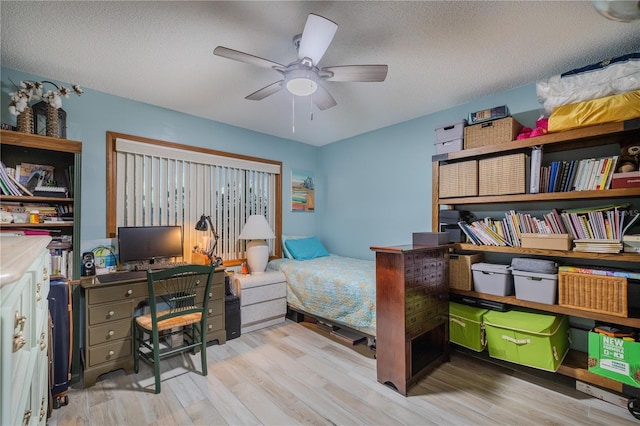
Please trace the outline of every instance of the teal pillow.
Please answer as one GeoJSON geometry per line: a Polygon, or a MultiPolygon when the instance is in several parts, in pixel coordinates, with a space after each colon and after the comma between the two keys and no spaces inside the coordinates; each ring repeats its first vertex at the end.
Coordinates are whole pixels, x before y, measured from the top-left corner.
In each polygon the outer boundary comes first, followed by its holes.
{"type": "Polygon", "coordinates": [[[284,257],[285,257],[289,259],[294,259],[294,258],[290,253],[286,245],[286,241],[290,239],[299,239],[308,238],[312,236],[310,235],[301,236],[289,235],[282,235],[282,248],[284,257]]]}
{"type": "Polygon", "coordinates": [[[288,239],[285,243],[288,250],[294,259],[299,260],[304,260],[315,259],[313,258],[328,256],[328,252],[319,240],[314,236],[301,239],[288,239]]]}

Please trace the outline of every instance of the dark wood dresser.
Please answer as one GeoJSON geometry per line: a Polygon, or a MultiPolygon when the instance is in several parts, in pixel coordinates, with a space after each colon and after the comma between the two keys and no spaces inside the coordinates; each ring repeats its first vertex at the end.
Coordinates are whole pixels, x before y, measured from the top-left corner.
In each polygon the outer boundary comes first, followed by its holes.
{"type": "Polygon", "coordinates": [[[438,366],[449,360],[448,311],[448,246],[423,246],[406,245],[387,247],[370,247],[376,254],[376,324],[377,380],[396,389],[401,394],[406,395],[410,386],[438,366]]]}

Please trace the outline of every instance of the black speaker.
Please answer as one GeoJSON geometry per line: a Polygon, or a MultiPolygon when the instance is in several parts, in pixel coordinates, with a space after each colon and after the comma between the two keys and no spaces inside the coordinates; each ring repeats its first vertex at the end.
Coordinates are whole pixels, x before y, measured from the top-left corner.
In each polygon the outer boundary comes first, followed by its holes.
{"type": "Polygon", "coordinates": [[[239,337],[241,333],[240,301],[238,297],[233,295],[229,295],[225,297],[225,317],[226,339],[229,340],[239,337]]]}
{"type": "Polygon", "coordinates": [[[95,258],[93,252],[86,252],[82,254],[82,267],[81,276],[92,276],[96,274],[95,262],[95,258]]]}

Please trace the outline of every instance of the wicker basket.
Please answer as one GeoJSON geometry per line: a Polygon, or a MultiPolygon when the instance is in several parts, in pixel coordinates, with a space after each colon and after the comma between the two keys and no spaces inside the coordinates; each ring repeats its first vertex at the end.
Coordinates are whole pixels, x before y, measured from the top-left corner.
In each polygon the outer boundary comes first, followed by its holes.
{"type": "Polygon", "coordinates": [[[627,279],[622,277],[616,277],[564,272],[560,271],[558,275],[558,287],[559,291],[558,304],[562,306],[627,318],[628,314],[627,287],[627,279]]]}
{"type": "Polygon", "coordinates": [[[523,126],[512,117],[508,117],[501,119],[482,123],[470,126],[464,127],[464,149],[476,148],[484,146],[493,145],[509,142],[514,140],[523,126]]]}
{"type": "Polygon", "coordinates": [[[523,153],[506,155],[479,160],[478,169],[478,195],[493,195],[516,194],[526,193],[529,164],[528,157],[523,153]]]}
{"type": "Polygon", "coordinates": [[[471,265],[477,263],[481,262],[485,259],[483,253],[478,253],[469,255],[461,254],[450,254],[449,263],[449,284],[450,288],[455,289],[471,291],[473,288],[473,279],[471,265]]]}
{"type": "Polygon", "coordinates": [[[439,167],[439,198],[466,196],[478,196],[478,160],[471,161],[467,161],[449,164],[441,164],[439,167]]]}

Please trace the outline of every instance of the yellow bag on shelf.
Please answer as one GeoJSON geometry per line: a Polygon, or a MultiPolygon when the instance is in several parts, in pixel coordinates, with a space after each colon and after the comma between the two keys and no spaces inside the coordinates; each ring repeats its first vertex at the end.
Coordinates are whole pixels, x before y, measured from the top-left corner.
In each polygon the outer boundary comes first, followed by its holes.
{"type": "Polygon", "coordinates": [[[555,108],[549,118],[548,127],[549,132],[558,132],[577,128],[587,126],[612,122],[618,122],[640,117],[640,90],[637,90],[621,94],[609,96],[573,104],[560,106],[555,108]]]}

